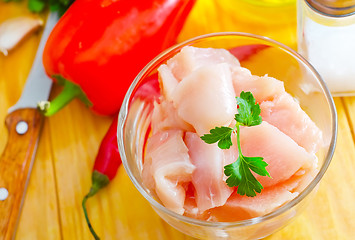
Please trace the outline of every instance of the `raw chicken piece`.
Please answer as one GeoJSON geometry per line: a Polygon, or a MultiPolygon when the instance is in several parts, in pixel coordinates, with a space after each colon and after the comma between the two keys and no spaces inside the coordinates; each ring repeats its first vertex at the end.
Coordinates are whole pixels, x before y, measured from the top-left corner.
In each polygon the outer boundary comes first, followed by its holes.
{"type": "Polygon", "coordinates": [[[186,197],[184,206],[185,212],[184,211],[184,216],[190,217],[202,220],[208,220],[210,216],[209,211],[206,211],[202,213],[200,213],[196,203],[195,190],[194,186],[193,186],[192,182],[190,182],[187,188],[186,193],[186,197]]]}
{"type": "Polygon", "coordinates": [[[192,180],[195,190],[195,196],[198,209],[200,213],[212,208],[224,205],[232,192],[233,188],[228,187],[223,178],[224,176],[223,168],[225,164],[223,150],[218,147],[217,144],[207,144],[195,133],[187,132],[185,136],[185,142],[188,148],[191,161],[196,168],[192,175],[192,180]]]}
{"type": "Polygon", "coordinates": [[[172,101],[172,95],[175,89],[179,82],[174,76],[171,71],[166,64],[162,64],[158,69],[159,75],[160,86],[162,90],[163,91],[161,91],[163,95],[168,101],[172,101]]]}
{"type": "Polygon", "coordinates": [[[288,93],[284,93],[272,101],[267,101],[260,104],[261,110],[261,114],[263,121],[266,121],[275,126],[283,132],[290,137],[301,146],[311,153],[315,153],[321,147],[322,143],[322,132],[309,117],[301,108],[297,102],[288,93]]]}
{"type": "Polygon", "coordinates": [[[249,70],[241,67],[237,59],[223,49],[202,49],[191,47],[184,47],[178,54],[159,67],[159,81],[162,95],[159,103],[155,103],[152,118],[152,128],[153,136],[148,139],[142,175],[144,184],[162,201],[163,205],[174,212],[198,219],[210,221],[235,221],[263,215],[273,211],[296,197],[312,180],[317,172],[317,160],[314,154],[318,148],[322,137],[322,133],[289,94],[285,92],[283,82],[267,76],[260,77],[252,75],[249,70]],[[233,135],[233,146],[227,150],[220,150],[216,144],[206,144],[199,137],[215,127],[235,125],[234,115],[237,111],[235,96],[239,96],[241,91],[251,91],[261,107],[262,125],[240,128],[241,147],[245,156],[261,156],[270,165],[266,167],[272,178],[253,174],[265,188],[255,197],[239,196],[234,188],[230,188],[225,184],[226,177],[223,172],[223,167],[235,161],[238,156],[236,137],[233,135]]]}
{"type": "MultiPolygon", "coordinates": [[[[271,178],[254,174],[256,178],[261,184],[264,187],[275,185],[288,179],[298,171],[301,169],[308,169],[313,168],[316,160],[315,156],[307,152],[288,136],[275,127],[264,121],[260,125],[249,127],[243,127],[240,131],[240,141],[243,155],[250,157],[259,156],[264,158],[264,161],[268,163],[266,170],[270,173],[271,178]]],[[[228,156],[235,157],[234,162],[238,155],[236,137],[233,137],[233,147],[228,151],[235,151],[235,154],[228,154],[228,156]]],[[[226,162],[230,162],[234,160],[226,160],[226,162]]]]}
{"type": "Polygon", "coordinates": [[[315,165],[314,166],[314,167],[310,169],[305,170],[301,170],[295,173],[291,178],[280,184],[278,185],[283,185],[288,191],[293,192],[301,193],[309,184],[314,178],[318,172],[315,165]]]}
{"type": "Polygon", "coordinates": [[[247,84],[247,82],[251,81],[252,77],[253,77],[250,71],[246,68],[242,67],[238,67],[237,69],[236,67],[232,73],[232,80],[235,91],[237,93],[238,97],[239,95],[242,90],[246,91],[248,90],[243,89],[243,85],[247,84]]]}
{"type": "Polygon", "coordinates": [[[191,176],[196,167],[191,162],[188,154],[188,150],[182,138],[184,132],[176,130],[171,130],[169,131],[159,132],[148,139],[145,160],[144,158],[144,163],[142,176],[144,185],[152,190],[154,189],[157,195],[164,205],[167,208],[179,214],[183,214],[184,212],[185,191],[184,184],[188,183],[191,179],[191,176]]]}
{"type": "Polygon", "coordinates": [[[303,170],[298,172],[286,181],[271,187],[263,189],[261,193],[253,197],[242,196],[233,191],[233,193],[224,206],[215,208],[210,211],[210,218],[216,221],[237,221],[251,218],[267,214],[282,206],[299,195],[300,192],[304,190],[307,185],[313,180],[317,170],[315,169],[303,170]]]}
{"type": "Polygon", "coordinates": [[[281,185],[281,186],[263,189],[262,192],[254,197],[241,196],[235,191],[227,201],[225,205],[220,207],[215,208],[210,210],[211,214],[211,218],[215,221],[219,221],[226,222],[236,221],[248,219],[255,217],[264,215],[271,212],[276,209],[298,196],[297,192],[293,193],[288,190],[285,186],[281,185]]]}
{"type": "Polygon", "coordinates": [[[252,76],[248,69],[240,67],[239,71],[234,72],[232,77],[234,89],[237,96],[239,96],[242,91],[246,92],[250,91],[253,95],[256,100],[256,102],[260,103],[264,101],[271,101],[278,96],[286,92],[285,90],[283,82],[271,77],[265,76],[261,77],[257,76],[252,76]]]}
{"type": "Polygon", "coordinates": [[[182,80],[176,88],[173,97],[173,102],[181,118],[193,126],[198,134],[202,135],[209,132],[209,130],[217,126],[228,125],[233,119],[237,109],[235,95],[231,79],[231,72],[229,66],[225,63],[224,63],[214,65],[201,67],[182,80]]]}
{"type": "Polygon", "coordinates": [[[176,79],[179,81],[186,77],[194,71],[203,66],[219,64],[220,63],[227,63],[230,68],[233,69],[240,66],[238,59],[233,56],[230,52],[224,49],[204,48],[198,48],[190,46],[187,46],[183,48],[182,47],[181,51],[172,58],[167,61],[167,65],[171,70],[176,79]]]}
{"type": "Polygon", "coordinates": [[[154,102],[154,108],[152,116],[152,123],[151,121],[152,130],[153,134],[154,134],[159,131],[163,131],[171,129],[174,129],[188,131],[194,131],[193,127],[179,117],[175,108],[173,105],[173,103],[166,100],[162,100],[161,103],[154,102]]]}

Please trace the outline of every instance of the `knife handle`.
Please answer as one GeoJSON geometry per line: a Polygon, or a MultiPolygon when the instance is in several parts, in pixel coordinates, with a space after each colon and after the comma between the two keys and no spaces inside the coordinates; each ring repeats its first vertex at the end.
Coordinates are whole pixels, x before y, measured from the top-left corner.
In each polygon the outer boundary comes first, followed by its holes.
{"type": "Polygon", "coordinates": [[[9,132],[7,144],[0,158],[0,240],[11,240],[14,238],[16,229],[21,211],[23,201],[35,154],[37,145],[43,122],[44,117],[35,109],[28,109],[19,109],[7,115],[5,122],[9,132]]]}

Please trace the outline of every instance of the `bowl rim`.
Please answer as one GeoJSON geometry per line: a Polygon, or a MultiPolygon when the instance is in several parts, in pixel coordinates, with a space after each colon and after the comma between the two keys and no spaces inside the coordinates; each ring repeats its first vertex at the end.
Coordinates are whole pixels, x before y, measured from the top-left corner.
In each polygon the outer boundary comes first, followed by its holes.
{"type": "Polygon", "coordinates": [[[331,162],[335,150],[337,135],[337,114],[334,102],[330,92],[321,76],[311,64],[302,56],[294,50],[283,44],[267,37],[249,33],[237,32],[216,32],[198,36],[179,43],[167,49],[158,55],[143,68],[135,78],[127,92],[124,99],[118,116],[117,137],[119,150],[124,168],[134,185],[138,190],[151,205],[174,218],[176,218],[184,222],[200,226],[223,228],[246,226],[252,225],[263,222],[281,215],[302,201],[318,184],[324,175],[331,162]],[[136,179],[128,166],[123,138],[123,131],[128,111],[128,107],[132,92],[142,76],[158,61],[167,54],[177,49],[200,40],[219,36],[235,36],[251,38],[261,40],[275,45],[302,62],[315,76],[321,86],[331,112],[332,134],[329,147],[327,153],[326,153],[324,162],[316,176],[302,192],[292,200],[274,211],[268,214],[244,220],[231,222],[215,222],[196,219],[178,214],[168,209],[152,197],[136,179]]]}

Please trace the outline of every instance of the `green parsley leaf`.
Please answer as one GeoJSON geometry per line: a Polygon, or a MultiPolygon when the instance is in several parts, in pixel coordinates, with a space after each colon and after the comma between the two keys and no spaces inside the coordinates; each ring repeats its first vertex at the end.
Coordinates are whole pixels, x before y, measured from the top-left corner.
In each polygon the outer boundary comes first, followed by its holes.
{"type": "Polygon", "coordinates": [[[264,176],[266,176],[271,177],[266,169],[266,165],[267,167],[268,165],[264,160],[263,162],[263,157],[248,157],[244,156],[244,159],[250,169],[259,175],[264,176]]]}
{"type": "Polygon", "coordinates": [[[265,168],[268,164],[264,161],[262,157],[247,157],[240,155],[237,160],[233,163],[225,166],[225,172],[224,170],[225,175],[229,177],[226,181],[227,185],[230,187],[238,186],[237,193],[241,195],[246,195],[250,197],[256,196],[256,192],[260,193],[263,188],[259,181],[254,177],[250,170],[252,170],[260,175],[265,176],[270,176],[265,168]]]}
{"type": "Polygon", "coordinates": [[[262,120],[262,119],[260,115],[261,111],[259,104],[256,104],[256,101],[251,92],[246,92],[242,91],[239,97],[235,98],[237,99],[237,103],[239,107],[238,110],[238,114],[235,115],[235,120],[245,126],[253,126],[261,124],[262,120]]]}
{"type": "Polygon", "coordinates": [[[260,183],[254,176],[251,171],[252,171],[261,176],[270,176],[266,168],[267,164],[262,157],[247,157],[242,154],[240,139],[240,126],[255,126],[261,124],[262,120],[260,114],[261,112],[259,104],[257,104],[255,99],[251,92],[246,92],[242,91],[239,98],[237,96],[238,114],[235,114],[236,125],[234,129],[227,127],[216,127],[210,130],[210,134],[206,134],[200,137],[207,143],[210,144],[218,142],[218,146],[222,149],[228,149],[233,145],[231,138],[233,133],[237,133],[237,144],[239,156],[235,162],[224,167],[224,172],[227,177],[226,183],[230,187],[238,186],[237,193],[241,195],[252,197],[256,196],[256,193],[260,193],[263,187],[260,183]]]}
{"type": "Polygon", "coordinates": [[[217,127],[213,129],[210,130],[210,134],[206,134],[202,136],[201,135],[201,139],[205,141],[206,143],[210,144],[218,142],[218,144],[219,148],[224,149],[229,149],[232,144],[231,138],[231,134],[233,130],[232,128],[221,126],[223,127],[217,127]]]}

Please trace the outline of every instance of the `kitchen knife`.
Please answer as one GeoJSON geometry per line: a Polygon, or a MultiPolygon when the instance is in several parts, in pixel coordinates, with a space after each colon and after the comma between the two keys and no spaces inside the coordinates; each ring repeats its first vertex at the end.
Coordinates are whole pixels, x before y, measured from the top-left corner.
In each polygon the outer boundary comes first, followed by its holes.
{"type": "Polygon", "coordinates": [[[37,109],[37,102],[48,99],[50,93],[52,82],[45,73],[42,62],[42,53],[47,39],[51,31],[58,19],[58,15],[52,12],[48,17],[34,61],[21,96],[17,103],[9,109],[5,121],[7,127],[9,132],[8,141],[0,158],[0,240],[7,240],[14,239],[16,229],[21,211],[27,185],[35,155],[38,141],[42,127],[44,118],[37,109]]]}

